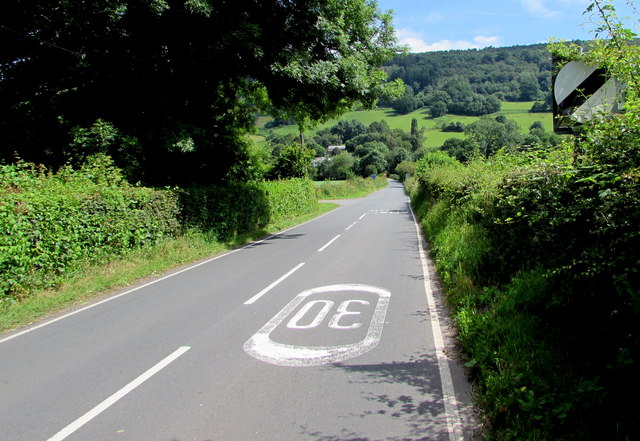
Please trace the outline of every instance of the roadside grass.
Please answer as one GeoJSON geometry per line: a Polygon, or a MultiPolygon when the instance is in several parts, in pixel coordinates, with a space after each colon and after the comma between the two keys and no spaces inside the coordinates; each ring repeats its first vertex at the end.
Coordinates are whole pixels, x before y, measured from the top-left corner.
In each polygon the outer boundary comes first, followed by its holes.
{"type": "Polygon", "coordinates": [[[363,197],[374,191],[381,189],[387,186],[388,182],[387,178],[380,176],[375,179],[369,178],[357,178],[341,181],[314,181],[317,197],[320,199],[349,199],[363,197]]]}
{"type": "MultiPolygon", "coordinates": [[[[554,386],[570,384],[566,370],[557,369],[557,363],[566,363],[556,345],[557,335],[551,333],[531,311],[539,301],[546,284],[545,273],[536,269],[520,273],[504,286],[483,286],[483,262],[491,251],[492,244],[483,226],[472,221],[475,216],[462,204],[447,197],[435,197],[420,187],[412,177],[406,187],[426,235],[439,276],[445,288],[446,297],[456,324],[458,340],[465,356],[465,365],[475,384],[475,398],[487,426],[486,439],[501,441],[520,439],[543,441],[554,423],[561,426],[571,405],[566,390],[554,390],[554,386]]],[[[469,180],[456,168],[448,175],[438,175],[449,180],[464,182],[469,180]]],[[[486,186],[485,190],[493,194],[494,185],[486,178],[479,184],[486,186]]],[[[504,173],[487,166],[484,175],[504,173]]],[[[467,205],[473,199],[467,196],[467,205]]],[[[479,209],[481,204],[471,203],[479,209]]]]}
{"type": "MultiPolygon", "coordinates": [[[[334,126],[340,120],[357,120],[368,126],[373,122],[385,120],[392,129],[401,129],[409,133],[411,125],[411,121],[414,117],[418,122],[418,128],[425,128],[425,140],[423,145],[428,148],[439,147],[449,138],[464,138],[464,133],[443,132],[437,127],[437,123],[444,120],[448,122],[460,122],[467,125],[479,119],[478,117],[453,115],[449,114],[443,117],[435,119],[431,117],[428,110],[424,108],[416,110],[405,115],[399,115],[387,108],[347,112],[338,119],[333,119],[319,125],[305,134],[308,139],[314,136],[317,131],[334,126]]],[[[529,127],[536,121],[542,122],[544,129],[550,133],[553,129],[553,117],[551,113],[530,113],[529,110],[535,102],[502,102],[502,109],[491,116],[504,115],[508,118],[518,123],[523,133],[528,133],[529,127]]],[[[260,117],[257,126],[259,130],[258,134],[254,139],[258,141],[263,140],[266,133],[264,125],[269,118],[260,117]]],[[[299,133],[296,125],[288,125],[272,129],[277,134],[299,133]]]]}
{"type": "Polygon", "coordinates": [[[0,332],[26,326],[45,317],[88,303],[127,287],[142,283],[146,279],[158,276],[205,259],[210,258],[235,248],[277,232],[308,221],[337,207],[335,203],[320,203],[317,211],[306,215],[289,218],[256,231],[236,236],[225,242],[217,241],[213,233],[190,231],[180,237],[163,239],[156,245],[133,250],[117,259],[99,262],[80,268],[57,287],[29,296],[22,301],[0,309],[0,332]]]}

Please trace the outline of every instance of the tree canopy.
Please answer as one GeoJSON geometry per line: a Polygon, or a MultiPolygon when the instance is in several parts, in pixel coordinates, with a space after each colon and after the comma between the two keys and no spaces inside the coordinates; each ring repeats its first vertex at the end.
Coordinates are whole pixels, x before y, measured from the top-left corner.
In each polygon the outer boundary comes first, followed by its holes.
{"type": "Polygon", "coordinates": [[[253,113],[259,108],[278,115],[311,121],[339,114],[357,102],[365,106],[373,105],[377,97],[398,88],[398,83],[386,83],[386,74],[376,68],[398,52],[389,13],[380,11],[374,0],[250,0],[233,2],[222,0],[97,0],[77,2],[71,0],[37,1],[5,0],[0,7],[0,159],[11,160],[16,157],[57,166],[69,160],[68,146],[77,134],[92,132],[111,133],[108,143],[92,143],[93,148],[112,155],[118,164],[139,163],[135,178],[151,183],[179,183],[186,180],[220,180],[232,170],[242,174],[242,169],[233,165],[246,159],[248,149],[242,138],[254,125],[253,113]]]}

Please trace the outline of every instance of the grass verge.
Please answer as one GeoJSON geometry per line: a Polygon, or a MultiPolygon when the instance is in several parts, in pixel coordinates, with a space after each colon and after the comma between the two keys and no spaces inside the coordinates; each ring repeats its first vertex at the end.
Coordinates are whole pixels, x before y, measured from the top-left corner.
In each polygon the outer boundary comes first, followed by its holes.
{"type": "Polygon", "coordinates": [[[355,178],[343,181],[328,181],[314,182],[317,197],[320,199],[349,199],[363,197],[388,185],[388,180],[384,177],[377,177],[376,179],[366,178],[355,178]]]}
{"type": "Polygon", "coordinates": [[[119,258],[105,262],[100,262],[83,268],[77,271],[55,289],[50,289],[29,297],[22,301],[0,310],[0,332],[25,326],[43,318],[92,301],[126,287],[203,259],[212,257],[252,241],[263,238],[268,235],[310,220],[335,208],[337,204],[329,203],[320,203],[317,211],[309,214],[290,218],[267,226],[266,228],[236,236],[225,242],[218,241],[213,234],[192,231],[180,237],[163,239],[157,245],[134,250],[119,258]]]}

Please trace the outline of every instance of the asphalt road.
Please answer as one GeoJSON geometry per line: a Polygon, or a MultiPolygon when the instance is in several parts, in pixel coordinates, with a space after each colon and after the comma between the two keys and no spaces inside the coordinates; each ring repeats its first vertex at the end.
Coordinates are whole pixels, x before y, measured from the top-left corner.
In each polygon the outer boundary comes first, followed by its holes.
{"type": "Polygon", "coordinates": [[[452,344],[430,264],[426,260],[403,187],[393,181],[388,187],[365,198],[346,202],[340,209],[272,237],[123,292],[25,331],[0,336],[0,441],[209,441],[365,441],[470,440],[474,429],[469,386],[459,365],[449,359],[452,344]]]}

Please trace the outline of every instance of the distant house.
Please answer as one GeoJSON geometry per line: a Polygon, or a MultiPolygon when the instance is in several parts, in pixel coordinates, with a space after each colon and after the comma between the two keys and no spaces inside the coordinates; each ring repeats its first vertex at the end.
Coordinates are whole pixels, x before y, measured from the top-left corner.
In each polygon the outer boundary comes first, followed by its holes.
{"type": "Polygon", "coordinates": [[[327,147],[327,150],[329,154],[334,154],[334,151],[342,151],[346,150],[346,146],[344,145],[333,145],[327,147]]]}
{"type": "Polygon", "coordinates": [[[331,161],[331,158],[325,157],[316,157],[312,159],[312,164],[314,167],[318,167],[325,162],[330,161],[331,161]]]}

